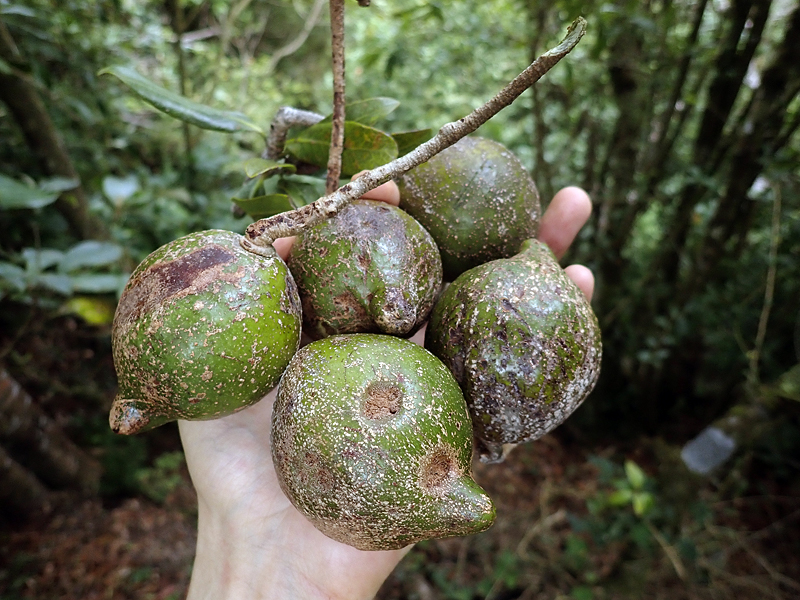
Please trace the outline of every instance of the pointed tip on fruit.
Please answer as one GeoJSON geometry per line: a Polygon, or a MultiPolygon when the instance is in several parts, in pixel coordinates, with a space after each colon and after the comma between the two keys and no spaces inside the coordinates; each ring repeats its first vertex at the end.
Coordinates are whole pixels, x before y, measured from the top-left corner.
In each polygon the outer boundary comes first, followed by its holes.
{"type": "Polygon", "coordinates": [[[111,429],[116,433],[123,435],[131,435],[154,428],[171,420],[163,415],[148,414],[148,410],[142,410],[142,400],[124,398],[117,396],[112,405],[109,415],[109,424],[111,429]]]}
{"type": "Polygon", "coordinates": [[[370,309],[373,315],[373,319],[383,333],[398,336],[403,336],[411,332],[417,323],[418,314],[416,302],[408,300],[401,288],[387,286],[383,295],[376,295],[370,305],[370,309]]]}
{"type": "Polygon", "coordinates": [[[484,489],[469,475],[464,475],[459,478],[458,485],[450,496],[461,504],[458,512],[468,529],[468,533],[478,533],[486,530],[494,523],[496,516],[496,508],[493,502],[484,489]]]}

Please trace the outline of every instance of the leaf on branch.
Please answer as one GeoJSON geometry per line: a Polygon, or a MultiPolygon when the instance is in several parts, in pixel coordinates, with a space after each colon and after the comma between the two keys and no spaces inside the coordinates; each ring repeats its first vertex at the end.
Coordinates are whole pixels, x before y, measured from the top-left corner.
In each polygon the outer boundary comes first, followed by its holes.
{"type": "Polygon", "coordinates": [[[118,245],[113,243],[88,240],[80,243],[67,250],[59,264],[59,270],[63,272],[71,272],[80,268],[104,266],[115,263],[123,256],[123,249],[118,245]]]}
{"type": "MultiPolygon", "coordinates": [[[[359,123],[348,121],[345,124],[344,150],[342,156],[342,175],[349,177],[361,171],[375,168],[394,160],[398,154],[397,142],[386,133],[359,123]]],[[[285,151],[299,160],[322,168],[327,165],[332,125],[328,122],[323,122],[299,132],[297,136],[287,141],[285,151]]]]}
{"type": "Polygon", "coordinates": [[[642,469],[634,462],[630,460],[626,460],[624,464],[625,473],[629,483],[634,490],[640,490],[644,487],[646,480],[646,475],[642,469]]]}
{"type": "Polygon", "coordinates": [[[289,196],[285,194],[271,194],[247,199],[241,198],[233,198],[232,201],[244,211],[249,216],[255,220],[269,217],[295,208],[289,196]]]}
{"type": "Polygon", "coordinates": [[[278,182],[278,190],[288,195],[295,207],[299,207],[310,204],[325,195],[325,180],[315,177],[300,175],[291,175],[293,176],[282,177],[278,182]]]}
{"type": "Polygon", "coordinates": [[[0,175],[0,209],[10,210],[13,209],[39,209],[52,203],[59,197],[59,192],[46,190],[36,187],[31,187],[23,184],[13,179],[0,175]]]}
{"type": "Polygon", "coordinates": [[[60,264],[64,257],[64,253],[58,250],[50,248],[24,248],[21,253],[26,265],[26,271],[31,274],[36,274],[56,265],[60,264]]]}
{"type": "Polygon", "coordinates": [[[776,386],[776,390],[779,395],[785,398],[800,401],[800,364],[793,367],[786,372],[779,378],[776,386]]]}
{"type": "Polygon", "coordinates": [[[231,133],[241,131],[249,131],[256,132],[266,137],[266,132],[256,123],[242,113],[217,109],[200,104],[162,87],[141,75],[132,68],[123,66],[113,66],[100,70],[99,75],[108,74],[115,76],[128,86],[141,98],[159,110],[177,119],[205,129],[231,133]]]}
{"type": "Polygon", "coordinates": [[[104,297],[82,296],[77,296],[68,300],[62,307],[63,312],[76,315],[83,319],[87,324],[97,326],[110,325],[113,320],[116,303],[111,301],[104,297]]]}
{"type": "Polygon", "coordinates": [[[12,263],[0,261],[0,298],[4,297],[2,293],[3,289],[11,289],[18,292],[24,291],[27,286],[26,273],[24,269],[12,263]]]}
{"type": "Polygon", "coordinates": [[[77,292],[97,294],[114,293],[119,293],[125,285],[129,278],[129,274],[80,274],[71,276],[72,291],[77,292]]]}
{"type": "Polygon", "coordinates": [[[255,157],[247,160],[244,164],[244,169],[248,178],[252,178],[263,175],[268,177],[278,171],[282,171],[292,173],[296,172],[296,168],[293,164],[278,162],[278,161],[263,159],[259,157],[255,157]]]}
{"type": "Polygon", "coordinates": [[[425,142],[432,138],[434,134],[432,129],[425,129],[423,130],[419,130],[393,133],[392,136],[398,146],[398,156],[403,156],[425,142]]]}
{"type": "MultiPolygon", "coordinates": [[[[346,104],[345,111],[347,121],[355,122],[370,126],[374,125],[395,110],[401,103],[395,99],[386,97],[377,97],[346,104]]],[[[332,122],[332,115],[327,115],[322,122],[332,122]]]]}

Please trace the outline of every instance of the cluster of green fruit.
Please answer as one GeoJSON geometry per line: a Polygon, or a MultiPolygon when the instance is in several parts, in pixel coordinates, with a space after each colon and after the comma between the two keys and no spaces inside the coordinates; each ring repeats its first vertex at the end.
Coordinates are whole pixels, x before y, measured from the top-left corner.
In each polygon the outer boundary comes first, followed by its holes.
{"type": "Polygon", "coordinates": [[[281,486],[294,505],[328,536],[361,549],[395,549],[422,539],[479,532],[490,526],[496,513],[489,497],[471,478],[473,444],[485,462],[500,461],[506,446],[538,438],[563,422],[591,391],[599,373],[601,350],[598,323],[583,293],[566,277],[549,249],[536,240],[540,211],[538,191],[520,162],[502,145],[482,138],[467,138],[401,177],[401,208],[359,199],[299,237],[286,264],[276,255],[256,255],[243,249],[236,234],[211,230],[186,236],[154,252],[136,269],[121,299],[113,327],[113,348],[121,388],[109,418],[114,431],[132,434],[175,419],[206,419],[224,416],[256,402],[279,382],[272,423],[272,453],[281,486]],[[428,320],[424,349],[407,339],[428,320]],[[300,350],[301,328],[313,341],[300,350]]]}

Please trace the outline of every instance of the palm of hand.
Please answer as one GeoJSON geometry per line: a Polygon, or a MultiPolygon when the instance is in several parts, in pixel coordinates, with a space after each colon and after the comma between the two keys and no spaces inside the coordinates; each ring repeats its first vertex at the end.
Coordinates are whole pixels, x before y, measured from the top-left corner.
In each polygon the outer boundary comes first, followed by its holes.
{"type": "Polygon", "coordinates": [[[204,422],[180,422],[179,426],[192,479],[197,491],[201,514],[207,510],[228,520],[251,537],[252,542],[270,554],[269,564],[275,575],[297,590],[309,590],[298,598],[324,588],[336,591],[338,598],[370,598],[408,549],[386,552],[364,552],[332,540],[321,533],[300,513],[293,507],[280,488],[272,461],[269,437],[271,415],[275,394],[274,390],[261,402],[241,412],[219,420],[204,422]]]}

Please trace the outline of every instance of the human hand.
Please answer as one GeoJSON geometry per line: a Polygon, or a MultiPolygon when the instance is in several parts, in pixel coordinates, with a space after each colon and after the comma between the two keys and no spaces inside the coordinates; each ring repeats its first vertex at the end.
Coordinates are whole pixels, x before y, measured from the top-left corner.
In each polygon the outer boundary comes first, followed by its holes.
{"type": "MultiPolygon", "coordinates": [[[[295,509],[280,489],[272,461],[269,437],[272,410],[275,394],[274,390],[260,402],[240,412],[221,419],[209,421],[178,422],[189,470],[198,495],[198,542],[188,600],[205,598],[253,600],[261,598],[354,600],[371,598],[408,549],[372,552],[360,551],[326,537],[295,509]]],[[[550,246],[560,259],[591,213],[591,202],[584,191],[573,187],[563,189],[556,195],[542,218],[539,238],[550,246]]],[[[591,300],[594,282],[591,271],[574,264],[565,271],[591,300]]],[[[399,191],[392,181],[364,195],[368,198],[399,204],[399,191]]],[[[287,258],[293,239],[285,238],[274,243],[282,258],[287,258]]]]}

